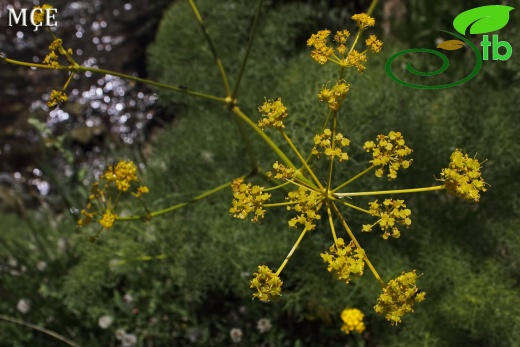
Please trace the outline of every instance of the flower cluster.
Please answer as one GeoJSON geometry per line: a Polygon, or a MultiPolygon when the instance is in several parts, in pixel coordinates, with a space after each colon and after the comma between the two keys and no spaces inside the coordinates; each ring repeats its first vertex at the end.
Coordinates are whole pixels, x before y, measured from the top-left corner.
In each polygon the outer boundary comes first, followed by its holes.
{"type": "Polygon", "coordinates": [[[119,191],[126,192],[130,187],[132,181],[138,182],[137,173],[137,169],[135,165],[132,161],[126,161],[122,160],[115,165],[110,165],[108,168],[100,178],[105,180],[109,183],[113,182],[119,191]]]}
{"type": "MultiPolygon", "coordinates": [[[[278,163],[278,161],[277,161],[273,164],[273,168],[275,171],[274,178],[277,179],[284,180],[288,180],[293,178],[295,173],[295,170],[287,167],[282,164],[278,163]]],[[[269,171],[265,174],[269,177],[273,177],[273,173],[269,171]]]]}
{"type": "Polygon", "coordinates": [[[475,159],[469,158],[467,154],[464,156],[458,148],[451,154],[450,161],[448,168],[443,169],[441,173],[441,181],[444,181],[444,185],[447,191],[456,196],[466,200],[478,202],[480,198],[479,191],[486,192],[485,183],[480,172],[481,164],[475,159]]]}
{"type": "Polygon", "coordinates": [[[263,209],[263,205],[271,196],[270,194],[262,192],[264,188],[256,185],[254,186],[250,183],[244,183],[244,178],[238,178],[233,181],[231,186],[233,194],[232,206],[229,211],[235,218],[242,219],[246,219],[249,213],[254,213],[254,217],[250,220],[254,222],[259,222],[264,216],[266,211],[263,209]]]}
{"type": "MultiPolygon", "coordinates": [[[[118,217],[115,212],[119,199],[121,193],[128,192],[131,186],[131,182],[140,182],[136,173],[137,169],[135,165],[132,161],[122,160],[115,165],[111,165],[99,176],[99,180],[93,183],[91,187],[87,205],[81,212],[82,218],[77,221],[77,225],[81,227],[92,222],[98,214],[101,216],[98,221],[102,228],[107,229],[111,228],[118,217]],[[112,192],[114,187],[117,192],[112,192]]],[[[150,190],[145,186],[138,186],[135,192],[130,192],[135,198],[140,198],[142,194],[146,193],[150,190]]]]}
{"type": "Polygon", "coordinates": [[[348,55],[342,62],[342,65],[346,67],[356,67],[359,72],[363,72],[367,69],[366,68],[362,63],[366,63],[367,61],[366,53],[364,52],[359,52],[356,50],[352,50],[348,55]]]}
{"type": "MultiPolygon", "coordinates": [[[[312,46],[314,49],[311,53],[311,57],[319,63],[324,65],[328,61],[329,57],[334,54],[334,49],[327,45],[327,39],[331,32],[330,30],[322,30],[310,36],[312,37],[308,39],[307,44],[308,46],[312,46]]],[[[343,48],[344,46],[342,42],[343,48]]]]}
{"type": "Polygon", "coordinates": [[[371,17],[365,13],[360,13],[362,14],[356,14],[351,17],[357,24],[359,28],[363,29],[367,29],[369,27],[373,27],[375,24],[375,19],[371,17]]]}
{"type": "Polygon", "coordinates": [[[391,131],[388,135],[378,135],[375,143],[372,141],[367,141],[363,148],[368,152],[372,151],[372,155],[373,159],[369,162],[375,166],[379,166],[375,173],[376,177],[383,177],[385,165],[387,166],[389,172],[387,176],[390,181],[397,177],[397,172],[401,167],[405,169],[409,167],[413,160],[405,160],[404,158],[412,153],[412,150],[405,144],[405,140],[400,132],[391,131]]]}
{"type": "Polygon", "coordinates": [[[59,54],[66,55],[72,55],[72,49],[69,48],[66,52],[62,46],[62,39],[58,38],[56,38],[49,46],[49,55],[48,53],[42,62],[54,68],[58,68],[60,66],[58,60],[59,54]],[[55,52],[58,51],[58,53],[55,52]]]}
{"type": "Polygon", "coordinates": [[[287,117],[287,108],[283,104],[280,97],[276,100],[266,100],[263,105],[258,108],[263,117],[263,118],[258,121],[258,126],[263,129],[266,127],[272,127],[280,129],[284,128],[283,120],[287,117]]]}
{"type": "Polygon", "coordinates": [[[347,160],[349,158],[347,153],[342,151],[343,147],[349,146],[350,140],[345,137],[340,133],[337,133],[332,141],[332,131],[329,129],[325,129],[322,134],[316,135],[314,138],[314,143],[315,145],[311,153],[317,156],[321,153],[329,157],[330,160],[332,160],[336,157],[338,157],[340,162],[347,160]]]}
{"type": "Polygon", "coordinates": [[[383,233],[382,238],[387,240],[389,236],[396,238],[401,237],[397,225],[403,225],[408,228],[412,223],[410,218],[411,210],[407,208],[403,200],[384,199],[383,204],[379,204],[377,200],[369,203],[369,210],[372,215],[379,216],[380,218],[376,223],[372,224],[363,225],[362,231],[367,232],[372,231],[372,227],[378,223],[383,233]]]}
{"type": "Polygon", "coordinates": [[[68,100],[68,99],[67,95],[63,92],[62,91],[52,90],[48,101],[47,104],[49,108],[52,108],[68,100]]]}
{"type": "MultiPolygon", "coordinates": [[[[337,45],[336,49],[326,44],[331,32],[330,30],[323,30],[311,35],[306,44],[314,48],[311,52],[311,57],[319,63],[324,64],[330,60],[344,67],[355,67],[362,73],[366,68],[362,63],[367,62],[366,51],[362,52],[357,51],[352,47],[347,53],[347,47],[345,44],[350,35],[347,30],[337,31],[334,36],[334,40],[337,45]],[[335,50],[339,54],[335,55],[335,50]]],[[[352,16],[352,18],[362,30],[375,25],[375,19],[363,13],[352,16]]],[[[383,43],[372,34],[366,41],[367,49],[369,49],[374,53],[380,53],[383,43]]]]}
{"type": "Polygon", "coordinates": [[[322,102],[327,102],[328,107],[332,110],[336,111],[340,109],[341,104],[350,88],[350,85],[343,82],[338,82],[331,88],[323,88],[318,95],[318,99],[322,102]]]}
{"type": "Polygon", "coordinates": [[[300,186],[297,191],[289,192],[287,199],[291,202],[296,202],[295,205],[286,207],[289,210],[293,210],[297,212],[298,216],[291,219],[288,223],[290,227],[296,227],[297,224],[302,224],[307,231],[314,230],[316,226],[315,221],[322,218],[318,212],[322,205],[322,196],[317,192],[300,186]]]}
{"type": "Polygon", "coordinates": [[[368,49],[369,49],[374,53],[378,53],[382,50],[383,42],[377,39],[378,38],[374,35],[370,35],[369,38],[367,38],[365,42],[368,49]]]}
{"type": "Polygon", "coordinates": [[[53,8],[51,5],[45,4],[41,6],[35,6],[34,9],[41,9],[41,11],[34,11],[33,16],[33,22],[35,25],[38,24],[42,23],[44,21],[47,9],[48,10],[52,10],[53,8]]]}
{"type": "Polygon", "coordinates": [[[415,271],[404,273],[387,283],[378,299],[378,303],[374,306],[374,310],[379,314],[384,315],[386,319],[393,324],[397,324],[401,322],[401,318],[408,312],[413,312],[413,307],[414,303],[424,301],[426,293],[419,290],[416,286],[416,281],[418,277],[415,271]]]}
{"type": "Polygon", "coordinates": [[[254,277],[250,283],[250,288],[255,288],[256,292],[253,294],[253,298],[256,297],[260,300],[265,302],[269,301],[275,296],[281,296],[281,287],[283,283],[280,279],[277,274],[272,272],[268,267],[264,265],[260,265],[258,268],[258,272],[254,273],[254,277]]]}
{"type": "Polygon", "coordinates": [[[347,285],[350,281],[350,275],[352,274],[358,277],[362,276],[365,264],[364,261],[365,254],[364,250],[355,246],[352,240],[347,246],[342,238],[338,238],[336,243],[329,248],[330,254],[326,252],[320,254],[325,263],[329,263],[327,270],[330,272],[334,271],[339,279],[346,282],[347,285]]]}
{"type": "Polygon", "coordinates": [[[342,326],[341,330],[347,334],[349,334],[354,331],[361,333],[365,330],[365,326],[363,321],[364,315],[359,309],[352,308],[354,309],[344,309],[341,314],[341,318],[343,322],[343,326],[342,326]]]}

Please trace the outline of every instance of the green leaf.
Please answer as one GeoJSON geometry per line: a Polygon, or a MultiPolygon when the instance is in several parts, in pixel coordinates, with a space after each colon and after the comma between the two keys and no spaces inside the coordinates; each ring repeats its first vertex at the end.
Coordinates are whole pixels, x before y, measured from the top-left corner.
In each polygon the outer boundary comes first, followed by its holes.
{"type": "Polygon", "coordinates": [[[504,27],[509,22],[509,12],[515,8],[503,5],[488,5],[486,6],[477,7],[463,12],[456,17],[453,22],[453,25],[456,30],[464,36],[469,26],[470,28],[470,34],[484,34],[498,30],[504,27]]]}

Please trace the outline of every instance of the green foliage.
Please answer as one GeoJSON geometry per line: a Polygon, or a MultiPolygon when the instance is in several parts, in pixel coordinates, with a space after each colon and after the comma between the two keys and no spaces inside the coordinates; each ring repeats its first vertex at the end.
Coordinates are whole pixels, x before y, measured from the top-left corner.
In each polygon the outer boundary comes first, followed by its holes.
{"type": "MultiPolygon", "coordinates": [[[[270,210],[261,225],[231,219],[228,212],[232,198],[230,189],[149,222],[119,222],[95,243],[86,243],[86,232],[77,233],[66,215],[49,223],[35,212],[27,219],[42,227],[27,229],[16,216],[1,216],[6,232],[1,235],[0,258],[17,257],[19,264],[15,270],[2,263],[2,312],[60,332],[83,346],[116,346],[115,330],[123,329],[138,336],[140,345],[230,346],[229,330],[238,327],[244,332],[242,345],[301,346],[325,345],[444,346],[513,346],[520,343],[518,286],[520,246],[518,228],[519,198],[518,173],[519,164],[516,113],[520,105],[520,89],[489,77],[512,74],[516,65],[508,62],[498,67],[490,62],[475,79],[456,88],[440,91],[408,89],[391,82],[384,70],[385,59],[402,48],[386,44],[383,55],[373,59],[365,74],[345,76],[351,86],[345,110],[340,115],[340,130],[351,139],[350,159],[334,177],[338,183],[365,166],[369,158],[362,148],[363,143],[391,130],[401,130],[414,152],[414,164],[393,183],[371,177],[352,185],[355,190],[426,186],[434,183],[456,146],[486,159],[484,174],[491,186],[478,205],[460,202],[443,192],[406,196],[407,204],[413,211],[411,228],[402,233],[401,239],[384,241],[372,233],[359,235],[367,253],[385,281],[413,268],[423,275],[418,282],[427,299],[396,328],[374,315],[373,306],[381,287],[368,274],[348,285],[333,279],[319,255],[332,244],[327,225],[323,221],[301,244],[282,276],[284,291],[280,302],[266,304],[250,300],[249,281],[258,264],[278,265],[299,235],[287,226],[288,214],[283,210],[270,210]],[[360,307],[367,317],[367,336],[342,336],[337,320],[343,307],[360,307]],[[264,316],[272,321],[273,329],[263,334],[256,329],[256,321],[264,316]],[[32,304],[26,315],[15,310],[20,298],[28,298],[32,304]],[[98,325],[98,318],[104,315],[114,316],[114,323],[104,331],[98,325]],[[67,240],[67,249],[61,250],[56,246],[59,239],[67,240]],[[37,264],[44,259],[48,265],[44,272],[37,270],[37,264]],[[22,262],[28,271],[20,272],[22,262]]],[[[183,201],[249,172],[247,156],[233,117],[218,105],[159,90],[161,104],[176,120],[154,140],[153,151],[142,176],[151,191],[144,199],[152,211],[183,201]]],[[[239,92],[239,104],[254,120],[264,99],[282,97],[290,112],[285,126],[298,147],[311,151],[313,136],[322,125],[325,106],[318,104],[316,95],[335,71],[315,64],[303,42],[321,21],[311,3],[286,2],[265,7],[257,38],[239,92]]],[[[162,82],[200,90],[224,92],[210,54],[186,2],[177,2],[166,12],[149,55],[149,72],[162,82]]],[[[249,1],[207,1],[197,1],[226,69],[234,77],[238,71],[254,13],[249,1]]],[[[48,337],[24,328],[0,322],[0,344],[43,346],[55,342],[48,337]]],[[[249,133],[263,169],[268,169],[276,158],[253,133],[249,133]]],[[[347,212],[356,233],[364,221],[347,212]]],[[[125,214],[139,213],[141,206],[125,204],[125,214]]]]}

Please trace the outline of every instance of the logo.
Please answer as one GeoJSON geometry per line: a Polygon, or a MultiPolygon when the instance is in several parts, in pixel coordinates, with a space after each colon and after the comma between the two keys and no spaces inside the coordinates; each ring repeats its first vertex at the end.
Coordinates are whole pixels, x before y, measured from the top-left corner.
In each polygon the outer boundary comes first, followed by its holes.
{"type": "Polygon", "coordinates": [[[389,77],[397,83],[408,87],[420,89],[442,89],[454,87],[470,80],[477,75],[482,66],[482,61],[491,59],[493,60],[504,61],[510,58],[513,50],[511,45],[506,41],[500,41],[498,35],[494,34],[490,36],[487,34],[505,27],[509,20],[509,12],[513,10],[513,7],[502,5],[488,5],[470,9],[459,14],[453,21],[453,27],[458,33],[442,30],[441,31],[453,36],[455,39],[445,41],[437,45],[437,48],[444,50],[453,51],[468,45],[474,53],[476,60],[475,66],[469,75],[458,81],[451,83],[439,85],[424,85],[409,83],[400,79],[392,71],[392,64],[399,56],[411,53],[426,53],[433,54],[442,60],[442,65],[439,69],[429,72],[423,72],[416,70],[409,61],[406,66],[406,70],[410,73],[419,76],[427,77],[439,75],[448,69],[449,65],[449,60],[446,55],[436,50],[421,48],[409,49],[401,51],[391,56],[387,61],[385,65],[385,69],[389,77]],[[476,46],[465,37],[469,29],[469,34],[476,35],[484,34],[481,43],[482,49],[482,54],[476,46]]]}

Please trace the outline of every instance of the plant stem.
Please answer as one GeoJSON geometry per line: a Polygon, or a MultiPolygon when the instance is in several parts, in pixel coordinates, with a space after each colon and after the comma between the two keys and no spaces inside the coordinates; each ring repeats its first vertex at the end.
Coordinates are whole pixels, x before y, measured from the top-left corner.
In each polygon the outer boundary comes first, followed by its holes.
{"type": "Polygon", "coordinates": [[[359,178],[364,175],[375,167],[373,164],[372,166],[366,169],[360,173],[353,177],[347,181],[343,183],[331,191],[334,193],[338,190],[346,186],[359,178]]]}
{"type": "Polygon", "coordinates": [[[29,62],[25,62],[3,57],[0,57],[1,60],[14,65],[46,69],[61,70],[75,72],[86,71],[108,75],[116,76],[125,79],[149,85],[155,86],[160,88],[207,99],[220,102],[226,104],[228,103],[228,99],[208,94],[187,89],[183,87],[178,87],[141,78],[126,74],[108,70],[91,67],[81,66],[60,66],[56,68],[49,65],[29,62]]]}
{"type": "Polygon", "coordinates": [[[321,190],[324,190],[324,188],[321,184],[319,180],[315,175],[311,168],[308,165],[306,161],[288,136],[283,129],[280,131],[285,140],[289,145],[293,151],[297,156],[300,160],[307,171],[311,176],[314,181],[321,190]]]}
{"type": "Polygon", "coordinates": [[[199,97],[224,103],[228,102],[225,98],[219,97],[212,95],[190,90],[185,88],[178,87],[141,78],[122,73],[117,72],[103,69],[81,66],[76,67],[66,67],[64,68],[73,71],[89,71],[94,73],[98,73],[102,74],[111,75],[141,83],[154,86],[168,90],[199,97]]]}
{"type": "Polygon", "coordinates": [[[230,188],[231,182],[226,183],[221,185],[211,190],[205,192],[199,195],[188,201],[183,202],[161,210],[149,213],[147,216],[139,216],[117,217],[116,221],[126,221],[139,220],[157,216],[171,212],[180,208],[209,196],[218,192],[226,188],[230,188]]]}
{"type": "Polygon", "coordinates": [[[258,22],[259,16],[260,18],[261,7],[263,0],[259,0],[258,3],[253,24],[249,38],[248,45],[246,49],[245,55],[241,65],[240,69],[233,91],[231,95],[232,99],[236,99],[238,90],[245,68],[254,39],[256,33],[258,22]]]}
{"type": "Polygon", "coordinates": [[[329,203],[326,204],[327,208],[327,211],[329,219],[329,222],[332,234],[334,240],[334,244],[337,245],[337,236],[335,230],[334,223],[332,217],[331,209],[330,208],[329,203]]]}
{"type": "Polygon", "coordinates": [[[302,181],[307,182],[312,185],[310,181],[298,171],[294,164],[292,162],[278,146],[266,135],[264,131],[257,126],[250,118],[241,111],[239,107],[235,105],[230,109],[233,114],[241,119],[255,131],[267,144],[280,158],[284,163],[295,170],[297,171],[295,175],[298,179],[302,181]]]}
{"type": "Polygon", "coordinates": [[[350,204],[344,201],[338,200],[335,201],[339,203],[340,203],[346,206],[354,209],[364,213],[372,215],[373,214],[369,211],[352,204],[350,204]]]}
{"type": "Polygon", "coordinates": [[[206,27],[200,14],[193,0],[189,0],[189,3],[205,38],[208,45],[211,51],[216,64],[222,79],[225,89],[226,95],[231,97],[231,93],[227,77],[220,58],[219,57],[215,47],[207,31],[206,27]]]}
{"type": "Polygon", "coordinates": [[[34,324],[23,321],[18,319],[3,315],[0,315],[0,319],[6,321],[17,324],[25,326],[38,331],[42,332],[59,340],[71,346],[76,347],[81,347],[81,346],[72,341],[57,333],[34,324]]]}
{"type": "Polygon", "coordinates": [[[236,123],[242,140],[245,146],[246,152],[248,156],[251,167],[253,173],[257,173],[259,168],[258,163],[255,152],[250,140],[248,133],[247,133],[243,123],[242,123],[240,119],[234,117],[236,123]]]}
{"type": "Polygon", "coordinates": [[[273,207],[288,206],[298,204],[298,202],[296,201],[292,201],[290,202],[284,202],[278,203],[264,204],[261,206],[266,207],[273,207]]]}
{"type": "Polygon", "coordinates": [[[441,185],[437,186],[420,188],[405,189],[395,190],[380,191],[364,192],[340,193],[335,193],[334,196],[339,197],[343,197],[362,196],[379,195],[396,194],[411,193],[424,192],[440,190],[445,189],[445,185],[441,185]]]}
{"type": "Polygon", "coordinates": [[[297,240],[293,246],[291,250],[279,268],[276,273],[277,277],[278,276],[286,265],[296,249],[299,245],[305,234],[306,234],[307,230],[305,227],[304,229],[297,240]]]}

